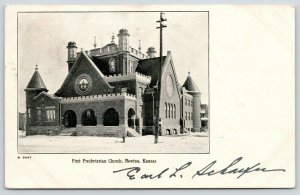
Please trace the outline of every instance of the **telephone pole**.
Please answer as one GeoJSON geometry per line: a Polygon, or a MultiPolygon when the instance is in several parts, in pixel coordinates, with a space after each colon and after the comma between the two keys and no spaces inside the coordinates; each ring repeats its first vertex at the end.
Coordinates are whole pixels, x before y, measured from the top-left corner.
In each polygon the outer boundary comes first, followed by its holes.
{"type": "Polygon", "coordinates": [[[155,133],[155,138],[154,142],[155,144],[158,143],[158,138],[159,132],[161,128],[161,123],[160,114],[159,109],[160,111],[160,95],[161,77],[161,71],[163,63],[162,54],[163,56],[163,28],[168,27],[162,23],[168,20],[163,17],[164,13],[162,11],[160,14],[160,20],[157,21],[158,24],[159,22],[159,27],[156,28],[159,29],[160,29],[160,62],[158,70],[158,80],[156,88],[157,89],[156,96],[156,116],[155,133]]]}

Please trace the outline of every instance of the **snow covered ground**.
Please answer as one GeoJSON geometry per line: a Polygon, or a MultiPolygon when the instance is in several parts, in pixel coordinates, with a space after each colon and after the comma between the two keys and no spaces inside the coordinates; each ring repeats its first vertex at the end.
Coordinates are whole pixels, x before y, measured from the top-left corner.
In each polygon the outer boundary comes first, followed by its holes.
{"type": "Polygon", "coordinates": [[[193,133],[189,135],[160,136],[158,144],[154,144],[154,136],[150,135],[138,137],[127,137],[124,144],[121,138],[111,137],[74,136],[47,136],[41,135],[29,136],[25,136],[24,133],[19,133],[18,145],[19,143],[18,149],[20,153],[209,153],[209,138],[207,133],[193,133]]]}

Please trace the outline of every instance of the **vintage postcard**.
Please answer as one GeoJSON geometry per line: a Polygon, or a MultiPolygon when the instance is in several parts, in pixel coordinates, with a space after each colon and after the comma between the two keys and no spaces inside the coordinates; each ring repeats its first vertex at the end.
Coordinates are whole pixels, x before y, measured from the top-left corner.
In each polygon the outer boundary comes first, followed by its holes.
{"type": "Polygon", "coordinates": [[[295,8],[290,5],[133,5],[95,5],[91,6],[77,5],[8,5],[5,10],[5,183],[7,188],[290,188],[295,187],[295,8]]]}

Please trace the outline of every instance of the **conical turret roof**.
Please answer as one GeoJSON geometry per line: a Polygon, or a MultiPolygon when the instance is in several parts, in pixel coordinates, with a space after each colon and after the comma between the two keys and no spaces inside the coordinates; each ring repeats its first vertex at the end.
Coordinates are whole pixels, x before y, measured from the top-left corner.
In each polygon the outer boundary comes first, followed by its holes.
{"type": "Polygon", "coordinates": [[[185,87],[187,91],[196,92],[200,92],[200,90],[198,88],[190,75],[190,72],[182,87],[185,87]]]}
{"type": "Polygon", "coordinates": [[[35,71],[33,75],[26,88],[26,89],[31,90],[36,90],[36,89],[40,90],[44,90],[48,91],[45,84],[44,83],[38,70],[38,66],[37,68],[36,66],[35,71]]]}

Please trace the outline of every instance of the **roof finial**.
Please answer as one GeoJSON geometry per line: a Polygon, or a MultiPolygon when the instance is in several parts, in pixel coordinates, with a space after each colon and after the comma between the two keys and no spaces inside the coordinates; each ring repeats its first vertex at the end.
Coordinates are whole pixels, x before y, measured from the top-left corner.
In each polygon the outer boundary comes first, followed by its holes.
{"type": "Polygon", "coordinates": [[[115,39],[114,33],[112,33],[112,39],[111,43],[114,43],[114,39],[115,39]]]}
{"type": "Polygon", "coordinates": [[[94,48],[98,47],[97,46],[96,40],[96,36],[94,36],[94,48]]]}
{"type": "Polygon", "coordinates": [[[140,52],[141,50],[141,41],[139,39],[139,45],[138,48],[140,52]]]}
{"type": "Polygon", "coordinates": [[[38,64],[36,62],[36,65],[35,70],[38,71],[38,64]]]}
{"type": "Polygon", "coordinates": [[[189,69],[188,73],[189,77],[191,72],[190,71],[190,66],[189,69]]]}

